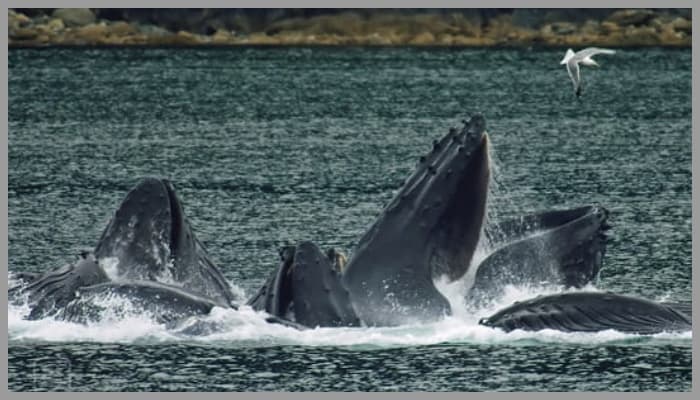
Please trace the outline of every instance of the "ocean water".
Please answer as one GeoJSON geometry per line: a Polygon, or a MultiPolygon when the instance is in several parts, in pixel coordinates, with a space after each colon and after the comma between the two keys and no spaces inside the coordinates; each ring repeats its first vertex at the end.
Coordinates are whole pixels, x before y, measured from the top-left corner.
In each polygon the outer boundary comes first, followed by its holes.
{"type": "MultiPolygon", "coordinates": [[[[590,290],[607,290],[659,300],[691,300],[691,50],[626,49],[613,56],[599,56],[600,69],[583,69],[584,95],[577,101],[565,69],[559,65],[564,50],[360,48],[242,48],[234,49],[68,49],[12,50],[9,55],[9,281],[15,271],[46,271],[72,261],[83,250],[92,248],[125,193],[145,175],[171,178],[197,235],[234,288],[244,297],[252,295],[276,265],[279,246],[305,240],[350,251],[434,140],[474,112],[484,113],[491,140],[494,175],[489,202],[489,221],[540,210],[598,204],[610,210],[610,237],[600,279],[590,290]]],[[[16,391],[45,390],[256,390],[613,391],[686,391],[691,389],[691,333],[638,336],[609,331],[593,334],[502,332],[476,325],[491,309],[474,316],[460,307],[461,285],[441,286],[455,307],[455,315],[436,324],[387,328],[350,328],[301,331],[264,323],[261,315],[245,308],[239,311],[215,309],[204,321],[217,329],[198,338],[167,330],[140,313],[85,326],[51,320],[25,321],[26,307],[8,307],[9,389],[16,391]]],[[[511,288],[496,308],[545,292],[545,288],[511,288]]]]}

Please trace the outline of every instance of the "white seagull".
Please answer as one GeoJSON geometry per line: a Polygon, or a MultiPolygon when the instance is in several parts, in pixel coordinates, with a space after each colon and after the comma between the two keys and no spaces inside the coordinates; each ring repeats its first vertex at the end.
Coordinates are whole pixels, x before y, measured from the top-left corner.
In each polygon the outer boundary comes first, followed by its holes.
{"type": "Polygon", "coordinates": [[[591,57],[598,54],[606,54],[610,55],[615,54],[615,50],[594,47],[590,47],[579,51],[575,53],[572,49],[568,49],[560,64],[565,64],[569,75],[573,83],[575,91],[577,97],[580,97],[582,88],[580,74],[579,63],[586,66],[599,66],[591,57]]]}

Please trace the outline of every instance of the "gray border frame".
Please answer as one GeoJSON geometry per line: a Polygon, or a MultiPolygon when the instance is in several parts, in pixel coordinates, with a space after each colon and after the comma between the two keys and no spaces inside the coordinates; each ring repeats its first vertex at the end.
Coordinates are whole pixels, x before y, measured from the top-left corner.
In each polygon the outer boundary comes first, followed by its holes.
{"type": "MultiPolygon", "coordinates": [[[[8,58],[7,15],[6,8],[21,7],[114,7],[116,2],[73,0],[67,1],[26,0],[22,1],[10,0],[0,16],[0,26],[2,30],[2,107],[0,145],[0,255],[3,271],[6,277],[8,265],[8,199],[7,195],[8,181],[8,58]]],[[[239,0],[234,2],[221,0],[196,2],[197,7],[232,7],[265,8],[283,7],[330,8],[336,7],[360,8],[482,8],[485,2],[450,0],[433,0],[429,2],[414,0],[353,0],[333,0],[329,1],[311,0],[298,0],[288,4],[278,0],[239,0]]],[[[692,8],[692,18],[697,21],[700,13],[690,0],[651,1],[647,0],[632,1],[628,0],[589,0],[584,4],[572,1],[540,0],[492,0],[486,5],[497,8],[558,8],[587,6],[593,8],[692,8]]],[[[282,393],[209,394],[205,397],[266,399],[271,397],[310,398],[356,398],[367,396],[367,393],[282,393]]],[[[8,338],[6,329],[2,336],[2,379],[4,383],[3,398],[38,398],[47,395],[8,392],[8,338]]],[[[118,7],[191,7],[195,2],[182,0],[137,1],[127,0],[119,2],[118,7]]],[[[696,190],[700,183],[697,154],[700,150],[700,142],[692,139],[692,204],[695,209],[700,203],[700,193],[696,190]]],[[[659,393],[619,393],[597,392],[593,393],[570,393],[566,395],[576,398],[596,397],[659,398],[659,393]]],[[[519,393],[515,395],[507,393],[478,393],[478,397],[536,399],[562,397],[557,393],[519,393]]],[[[696,265],[700,248],[698,244],[698,214],[692,213],[692,266],[696,265]]],[[[698,61],[697,51],[693,43],[692,54],[693,71],[692,86],[693,103],[697,103],[698,88],[696,76],[698,61]]],[[[424,398],[424,393],[372,393],[371,396],[386,398],[424,398]]],[[[691,391],[686,393],[671,393],[662,395],[690,399],[698,381],[698,371],[694,368],[691,391]]],[[[191,394],[148,394],[148,398],[192,398],[191,394]]],[[[89,394],[62,394],[52,393],[50,398],[72,399],[76,396],[86,398],[93,396],[89,394]]],[[[455,399],[475,394],[441,393],[429,395],[455,399]]],[[[697,290],[693,289],[694,326],[698,321],[697,290]]],[[[147,397],[142,394],[118,394],[107,393],[99,395],[111,398],[130,396],[147,397]]],[[[7,297],[3,296],[3,306],[0,311],[7,325],[7,297]]],[[[693,362],[697,361],[697,335],[693,337],[693,362]]],[[[693,112],[692,121],[693,139],[696,139],[697,117],[693,112]]],[[[692,272],[692,284],[695,289],[698,285],[698,274],[692,272]]],[[[3,293],[7,293],[7,279],[0,279],[3,293]]]]}

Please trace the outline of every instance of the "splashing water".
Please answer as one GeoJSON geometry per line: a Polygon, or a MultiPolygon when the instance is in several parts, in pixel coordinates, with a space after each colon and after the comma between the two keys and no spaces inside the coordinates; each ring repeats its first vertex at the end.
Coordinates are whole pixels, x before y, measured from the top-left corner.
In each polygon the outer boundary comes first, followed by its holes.
{"type": "Polygon", "coordinates": [[[478,265],[483,261],[496,249],[501,245],[505,235],[499,228],[497,223],[499,219],[495,199],[506,199],[511,207],[512,200],[507,195],[507,191],[501,180],[502,174],[493,144],[489,139],[488,144],[488,159],[490,174],[485,216],[477,245],[466,273],[460,280],[449,285],[446,281],[435,282],[442,294],[450,293],[446,297],[450,299],[452,310],[465,310],[464,298],[469,290],[473,285],[478,265]]]}
{"type": "MultiPolygon", "coordinates": [[[[518,330],[507,333],[477,324],[479,320],[513,303],[537,296],[561,292],[563,288],[549,287],[507,287],[502,297],[475,312],[466,306],[465,297],[473,283],[477,265],[502,244],[504,233],[496,231],[499,218],[497,205],[505,201],[510,209],[514,209],[511,199],[501,181],[502,175],[493,145],[489,145],[489,164],[491,171],[487,208],[481,236],[467,273],[460,280],[450,283],[444,278],[435,282],[437,288],[449,301],[454,314],[435,323],[406,325],[397,327],[320,328],[301,330],[266,322],[267,314],[255,311],[247,306],[241,306],[238,310],[215,307],[209,315],[187,318],[173,327],[158,323],[152,316],[131,304],[128,299],[118,296],[106,296],[98,304],[106,310],[99,321],[83,324],[61,321],[51,317],[31,321],[25,319],[31,309],[25,300],[8,305],[8,332],[10,340],[18,341],[150,343],[188,341],[245,346],[302,345],[311,346],[345,346],[364,348],[427,345],[442,343],[469,343],[484,344],[520,342],[527,343],[600,343],[624,340],[639,340],[639,335],[608,331],[593,333],[568,333],[552,330],[528,332],[518,330]]],[[[118,280],[117,259],[99,260],[108,277],[118,280]]],[[[674,340],[692,338],[692,332],[656,334],[649,339],[674,340]]],[[[243,288],[231,283],[232,290],[240,300],[247,298],[243,288]]],[[[19,284],[10,271],[7,286],[12,287],[19,284]]],[[[583,290],[597,290],[593,285],[583,290]]]]}
{"type": "Polygon", "coordinates": [[[483,226],[480,243],[483,251],[474,255],[485,257],[498,246],[505,236],[504,232],[499,231],[497,223],[500,219],[500,215],[499,210],[506,208],[510,210],[517,209],[507,187],[504,182],[504,174],[500,167],[501,163],[498,157],[496,148],[490,140],[489,142],[488,151],[490,175],[489,187],[485,220],[483,226]]]}
{"type": "MultiPolygon", "coordinates": [[[[125,299],[118,296],[106,296],[99,304],[107,310],[98,322],[83,324],[61,321],[51,317],[31,321],[25,319],[29,312],[29,306],[24,302],[8,306],[8,334],[11,341],[22,341],[134,343],[189,342],[222,344],[246,347],[288,345],[327,346],[346,346],[364,348],[428,345],[443,343],[470,343],[485,344],[519,342],[545,343],[549,342],[578,343],[599,343],[631,339],[638,340],[640,336],[610,331],[591,333],[567,333],[550,330],[535,332],[514,331],[509,333],[479,325],[479,319],[513,302],[546,293],[541,290],[509,287],[504,297],[494,306],[476,314],[468,314],[462,300],[465,292],[463,282],[459,281],[454,283],[437,282],[437,286],[453,306],[454,314],[435,323],[408,325],[396,327],[324,328],[299,330],[281,325],[265,322],[266,314],[244,305],[237,310],[214,307],[209,315],[189,318],[171,327],[158,323],[147,313],[135,308],[125,299]]],[[[691,332],[653,335],[652,339],[673,340],[693,338],[691,332]]],[[[18,284],[11,274],[8,280],[10,286],[18,284]]]]}

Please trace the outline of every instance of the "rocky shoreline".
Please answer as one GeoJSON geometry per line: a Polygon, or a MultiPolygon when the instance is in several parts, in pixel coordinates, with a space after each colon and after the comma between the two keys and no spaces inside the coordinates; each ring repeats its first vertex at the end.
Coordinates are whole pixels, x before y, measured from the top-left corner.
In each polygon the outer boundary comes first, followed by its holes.
{"type": "Polygon", "coordinates": [[[692,47],[692,27],[690,10],[657,10],[643,9],[597,10],[577,15],[554,9],[476,10],[431,10],[409,13],[398,10],[345,10],[314,13],[297,9],[268,10],[255,12],[238,9],[163,9],[73,9],[9,9],[8,14],[9,48],[65,46],[232,46],[255,45],[408,46],[441,46],[580,47],[592,45],[622,47],[643,46],[692,47]]]}

